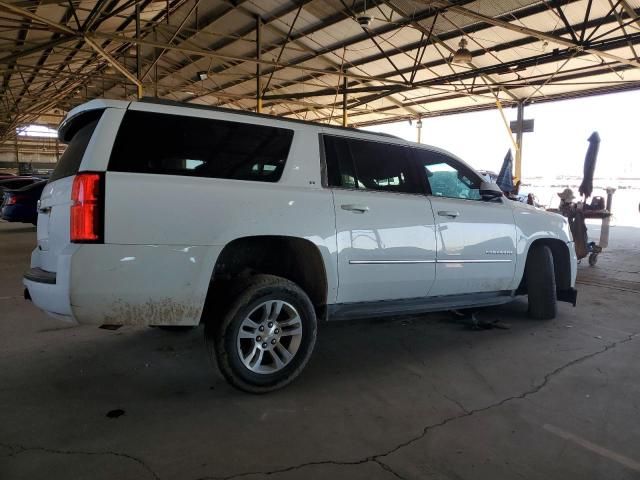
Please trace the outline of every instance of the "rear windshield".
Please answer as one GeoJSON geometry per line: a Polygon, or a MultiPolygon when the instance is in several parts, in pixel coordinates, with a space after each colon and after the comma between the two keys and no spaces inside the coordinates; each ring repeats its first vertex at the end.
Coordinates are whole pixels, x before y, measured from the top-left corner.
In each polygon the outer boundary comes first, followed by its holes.
{"type": "Polygon", "coordinates": [[[66,177],[74,175],[78,172],[84,154],[98,122],[104,110],[96,110],[85,113],[72,121],[76,124],[69,125],[69,133],[72,137],[65,151],[58,162],[49,180],[51,182],[66,177]],[[72,128],[76,132],[71,132],[72,128]]]}
{"type": "Polygon", "coordinates": [[[277,182],[281,177],[293,138],[293,131],[281,128],[185,116],[134,111],[127,111],[121,125],[112,152],[109,165],[109,171],[190,176],[271,182],[277,182]]]}

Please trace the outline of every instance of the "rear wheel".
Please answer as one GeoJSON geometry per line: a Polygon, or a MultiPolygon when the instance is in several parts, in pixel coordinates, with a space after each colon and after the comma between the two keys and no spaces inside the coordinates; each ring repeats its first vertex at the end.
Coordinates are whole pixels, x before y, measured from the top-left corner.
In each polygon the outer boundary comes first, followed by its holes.
{"type": "Polygon", "coordinates": [[[256,275],[234,288],[237,293],[231,300],[221,320],[206,319],[205,335],[209,356],[216,360],[220,371],[230,384],[241,390],[253,393],[263,393],[281,388],[293,381],[301,372],[309,360],[315,344],[317,327],[314,308],[306,293],[294,283],[283,278],[269,275],[256,275]]]}
{"type": "Polygon", "coordinates": [[[528,256],[525,269],[528,294],[528,308],[529,316],[535,319],[546,320],[555,318],[557,311],[557,297],[555,275],[552,250],[547,246],[540,244],[531,246],[528,256]]]}

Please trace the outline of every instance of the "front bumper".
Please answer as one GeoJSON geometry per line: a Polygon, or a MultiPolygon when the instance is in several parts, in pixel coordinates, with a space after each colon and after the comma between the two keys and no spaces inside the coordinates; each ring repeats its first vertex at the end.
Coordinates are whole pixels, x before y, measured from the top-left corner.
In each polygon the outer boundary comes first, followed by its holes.
{"type": "Polygon", "coordinates": [[[557,300],[570,303],[575,307],[577,303],[577,290],[573,287],[563,290],[557,290],[557,300]]]}

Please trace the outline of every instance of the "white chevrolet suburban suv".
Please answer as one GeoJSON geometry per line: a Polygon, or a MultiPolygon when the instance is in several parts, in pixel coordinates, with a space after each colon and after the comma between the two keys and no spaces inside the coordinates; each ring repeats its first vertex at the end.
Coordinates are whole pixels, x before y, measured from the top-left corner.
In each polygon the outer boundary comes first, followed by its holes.
{"type": "Polygon", "coordinates": [[[68,145],[38,203],[37,246],[32,254],[31,269],[24,274],[25,296],[46,312],[81,323],[119,325],[194,326],[204,322],[208,350],[228,382],[245,391],[263,392],[282,387],[298,375],[310,358],[316,339],[316,321],[370,317],[497,305],[510,301],[518,294],[528,294],[530,316],[543,320],[555,317],[557,299],[575,304],[576,256],[566,219],[507,199],[464,162],[443,150],[407,142],[390,136],[242,112],[149,100],[136,102],[94,100],[72,110],[59,128],[59,139],[68,145]]]}

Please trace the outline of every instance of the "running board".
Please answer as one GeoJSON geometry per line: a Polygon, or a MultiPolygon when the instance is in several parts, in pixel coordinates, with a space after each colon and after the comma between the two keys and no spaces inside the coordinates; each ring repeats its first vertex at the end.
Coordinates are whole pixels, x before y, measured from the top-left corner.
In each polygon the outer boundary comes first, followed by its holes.
{"type": "Polygon", "coordinates": [[[514,298],[511,291],[500,291],[496,292],[487,292],[459,295],[454,295],[395,300],[336,304],[328,306],[328,320],[345,320],[382,317],[398,315],[416,314],[457,309],[498,305],[510,302],[514,298]]]}

